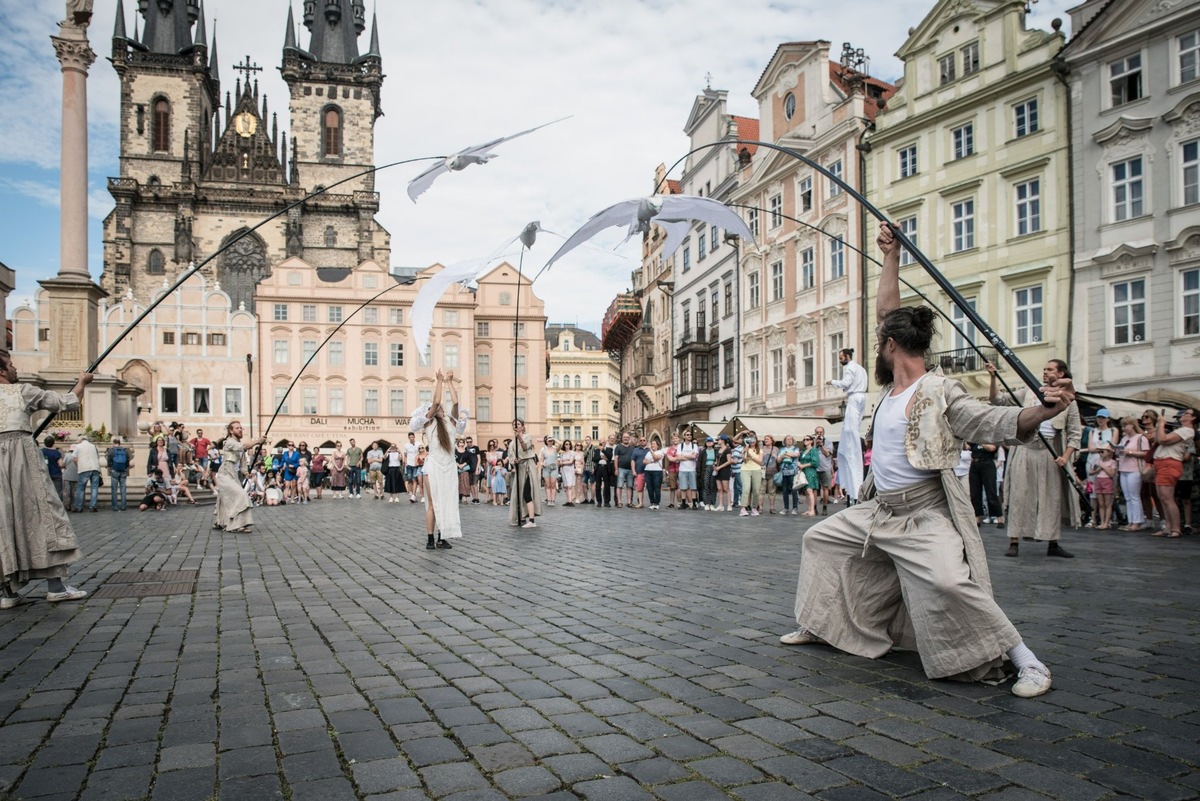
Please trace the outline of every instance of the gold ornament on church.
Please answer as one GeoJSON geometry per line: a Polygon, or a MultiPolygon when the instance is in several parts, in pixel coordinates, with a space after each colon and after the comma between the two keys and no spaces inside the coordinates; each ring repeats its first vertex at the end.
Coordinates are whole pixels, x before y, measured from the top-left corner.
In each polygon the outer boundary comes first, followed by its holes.
{"type": "Polygon", "coordinates": [[[250,138],[256,132],[258,122],[256,117],[251,112],[243,112],[236,115],[233,120],[234,128],[237,134],[244,138],[250,138]]]}

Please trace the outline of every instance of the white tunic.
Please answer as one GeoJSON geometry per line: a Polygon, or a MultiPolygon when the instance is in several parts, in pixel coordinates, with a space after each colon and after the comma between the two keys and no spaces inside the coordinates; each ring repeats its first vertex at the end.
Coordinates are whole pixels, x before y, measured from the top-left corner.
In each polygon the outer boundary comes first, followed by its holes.
{"type": "Polygon", "coordinates": [[[909,461],[906,451],[906,438],[909,422],[907,411],[908,403],[922,381],[918,380],[899,395],[888,395],[880,403],[875,416],[872,467],[876,487],[879,491],[886,492],[910,486],[937,476],[937,472],[915,468],[909,461]]]}
{"type": "MultiPolygon", "coordinates": [[[[428,455],[424,466],[427,490],[424,495],[425,505],[432,504],[438,530],[443,539],[460,538],[462,534],[458,497],[458,471],[453,450],[446,450],[442,446],[435,428],[440,423],[434,418],[429,418],[432,404],[424,404],[414,412],[411,422],[411,430],[420,433],[428,449],[428,455]]],[[[465,430],[469,413],[460,409],[462,417],[455,419],[446,413],[446,420],[452,424],[454,432],[461,435],[465,430]]]]}

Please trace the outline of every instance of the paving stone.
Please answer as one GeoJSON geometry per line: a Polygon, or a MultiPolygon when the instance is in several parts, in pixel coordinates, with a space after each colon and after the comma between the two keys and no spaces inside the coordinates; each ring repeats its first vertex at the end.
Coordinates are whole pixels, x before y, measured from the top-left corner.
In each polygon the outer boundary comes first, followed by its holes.
{"type": "Polygon", "coordinates": [[[400,758],[378,760],[363,764],[355,764],[350,766],[354,781],[360,790],[366,795],[388,793],[398,789],[420,787],[420,779],[409,767],[406,761],[400,758]]]}
{"type": "Polygon", "coordinates": [[[455,763],[430,766],[420,769],[419,773],[431,796],[437,798],[464,791],[488,788],[488,783],[475,767],[466,763],[455,763]]]}
{"type": "Polygon", "coordinates": [[[351,783],[343,777],[336,777],[304,782],[290,785],[291,801],[359,801],[351,783]]]}
{"type": "Polygon", "coordinates": [[[164,774],[160,773],[155,779],[151,796],[152,801],[209,801],[214,797],[217,780],[215,768],[182,770],[164,774]]]}
{"type": "Polygon", "coordinates": [[[539,757],[578,752],[581,748],[574,741],[558,731],[551,729],[537,729],[527,731],[515,732],[513,736],[527,747],[534,755],[539,757]]]}
{"type": "Polygon", "coordinates": [[[398,756],[398,751],[389,738],[373,732],[355,732],[336,736],[346,761],[367,762],[379,759],[390,759],[398,756]]]}
{"type": "Polygon", "coordinates": [[[428,738],[406,741],[401,743],[401,748],[408,757],[412,764],[419,767],[427,765],[466,760],[466,756],[462,751],[452,740],[445,737],[432,737],[428,738]]]}
{"type": "Polygon", "coordinates": [[[492,772],[534,764],[535,759],[532,753],[522,745],[514,742],[507,742],[494,745],[482,746],[476,746],[470,749],[471,755],[485,771],[492,772]]]}
{"type": "Polygon", "coordinates": [[[492,777],[499,788],[510,796],[519,798],[546,794],[560,788],[560,780],[543,767],[520,767],[498,773],[492,777]]]}
{"type": "Polygon", "coordinates": [[[786,784],[775,782],[768,782],[735,788],[731,793],[743,801],[811,801],[814,797],[786,784]]]}
{"type": "Polygon", "coordinates": [[[163,749],[159,754],[158,770],[162,772],[191,768],[202,768],[214,765],[216,760],[216,750],[211,744],[196,744],[171,747],[163,749]]]}
{"type": "Polygon", "coordinates": [[[1024,763],[1017,763],[996,769],[997,775],[1023,787],[1050,794],[1057,799],[1065,801],[1094,801],[1109,794],[1107,789],[1101,786],[1046,767],[1024,763]]]}
{"type": "Polygon", "coordinates": [[[588,801],[653,801],[653,797],[646,791],[638,786],[631,778],[621,776],[576,783],[571,789],[588,801]]]}
{"type": "Polygon", "coordinates": [[[690,762],[687,766],[714,784],[724,787],[739,785],[763,780],[764,776],[760,771],[741,761],[728,756],[720,756],[690,762]]]}
{"type": "Polygon", "coordinates": [[[154,778],[154,772],[150,765],[137,766],[95,771],[88,778],[88,785],[81,797],[81,801],[139,801],[148,795],[154,778]]]}
{"type": "Polygon", "coordinates": [[[239,778],[221,783],[218,801],[245,801],[245,799],[255,799],[255,801],[277,801],[284,798],[278,778],[273,776],[262,776],[249,778],[239,778]]]}
{"type": "Polygon", "coordinates": [[[811,793],[823,789],[840,786],[849,783],[846,777],[823,766],[799,756],[781,756],[760,761],[755,765],[768,774],[778,777],[803,790],[811,793]]]}
{"type": "MultiPolygon", "coordinates": [[[[283,772],[289,784],[294,784],[322,779],[339,777],[343,775],[342,765],[332,747],[325,750],[312,752],[285,757],[282,762],[283,772]]],[[[223,756],[222,761],[222,771],[225,767],[223,756]]]]}
{"type": "Polygon", "coordinates": [[[656,788],[656,794],[664,801],[725,801],[729,797],[726,792],[711,784],[698,781],[693,781],[656,788]]]}

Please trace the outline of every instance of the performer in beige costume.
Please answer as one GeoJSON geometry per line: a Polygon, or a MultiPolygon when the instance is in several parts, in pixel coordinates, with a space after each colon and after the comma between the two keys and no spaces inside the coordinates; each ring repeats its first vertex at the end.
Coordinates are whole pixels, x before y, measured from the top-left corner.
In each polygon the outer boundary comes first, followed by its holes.
{"type": "Polygon", "coordinates": [[[973,680],[998,680],[1006,656],[1020,672],[1012,692],[1029,698],[1049,691],[1051,672],[1029,650],[993,598],[986,558],[966,488],[954,473],[963,441],[1015,444],[1031,440],[1039,423],[1061,412],[1074,398],[1071,382],[1065,379],[1046,389],[1046,399],[1054,408],[1001,409],[976,401],[959,382],[926,371],[925,355],[932,341],[934,315],[929,307],[901,308],[899,285],[899,245],[889,225],[882,225],[877,241],[885,254],[877,296],[877,339],[876,379],[883,388],[872,423],[873,467],[861,490],[859,503],[813,527],[804,536],[795,611],[799,629],[780,638],[785,645],[824,643],[857,655],[877,659],[894,647],[916,648],[928,677],[973,680]]]}
{"type": "Polygon", "coordinates": [[[53,602],[80,600],[89,593],[65,585],[63,581],[69,566],[80,558],[75,535],[64,506],[49,477],[45,458],[32,438],[32,413],[39,411],[59,412],[79,409],[83,390],[92,380],[92,374],[82,372],[70,393],[62,394],[19,383],[17,371],[8,352],[0,349],[0,569],[2,576],[0,587],[0,609],[10,609],[27,600],[16,593],[31,580],[46,579],[48,584],[47,600],[53,602]]]}

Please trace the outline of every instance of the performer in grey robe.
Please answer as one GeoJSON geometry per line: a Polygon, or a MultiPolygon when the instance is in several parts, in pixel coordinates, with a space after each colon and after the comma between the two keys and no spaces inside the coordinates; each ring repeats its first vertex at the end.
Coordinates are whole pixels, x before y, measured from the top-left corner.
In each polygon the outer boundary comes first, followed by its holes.
{"type": "Polygon", "coordinates": [[[537,456],[532,438],[526,431],[524,421],[516,418],[513,422],[514,434],[508,453],[511,479],[509,490],[510,506],[510,525],[521,525],[526,528],[536,528],[535,516],[543,514],[541,488],[538,479],[537,456]]]}
{"type": "Polygon", "coordinates": [[[92,374],[81,372],[73,389],[65,395],[18,382],[18,374],[8,350],[0,350],[0,569],[2,576],[0,587],[0,609],[11,609],[27,601],[18,592],[27,582],[46,578],[48,586],[47,601],[54,602],[81,600],[88,592],[64,585],[68,567],[80,558],[76,537],[61,499],[49,476],[45,458],[32,437],[32,415],[39,411],[58,412],[78,410],[83,390],[92,380],[92,374]]]}
{"type": "MultiPolygon", "coordinates": [[[[1021,537],[1048,542],[1047,556],[1073,558],[1059,543],[1063,524],[1079,527],[1081,519],[1080,509],[1069,482],[1072,478],[1063,467],[1070,465],[1081,444],[1082,427],[1077,403],[1072,403],[1057,416],[1040,424],[1039,431],[1054,448],[1053,454],[1038,440],[1010,452],[1005,478],[1006,521],[1009,535],[1008,557],[1017,557],[1019,541],[1021,537]]],[[[1049,386],[1062,378],[1071,379],[1068,365],[1062,360],[1052,359],[1043,367],[1043,384],[1049,386]]],[[[991,377],[989,398],[992,404],[1000,406],[1017,405],[1008,394],[999,392],[994,364],[986,365],[991,377]]],[[[1025,408],[1041,405],[1037,396],[1024,387],[1016,393],[1025,408]]]]}
{"type": "MultiPolygon", "coordinates": [[[[244,460],[243,429],[240,422],[234,421],[226,425],[226,435],[220,447],[222,461],[215,480],[217,501],[215,529],[224,530],[231,533],[242,533],[248,531],[253,522],[252,515],[252,503],[240,477],[244,460]]],[[[257,446],[265,443],[265,437],[252,442],[250,446],[257,446]]]]}
{"type": "Polygon", "coordinates": [[[1012,692],[1020,697],[1034,697],[1051,689],[1051,671],[1035,657],[994,600],[984,550],[966,488],[954,473],[963,441],[1017,443],[1033,438],[1037,425],[1066,408],[1075,395],[1069,378],[1045,389],[1046,400],[1055,408],[1000,409],[976,401],[959,382],[925,370],[925,357],[934,336],[934,312],[927,307],[901,308],[899,285],[899,245],[890,226],[884,224],[876,240],[885,254],[877,294],[877,382],[884,387],[872,423],[873,465],[860,494],[860,503],[814,526],[804,535],[795,609],[799,629],[780,638],[787,645],[825,643],[860,656],[878,659],[894,647],[916,648],[928,677],[991,681],[1000,678],[1005,656],[1020,671],[1012,692]]]}

